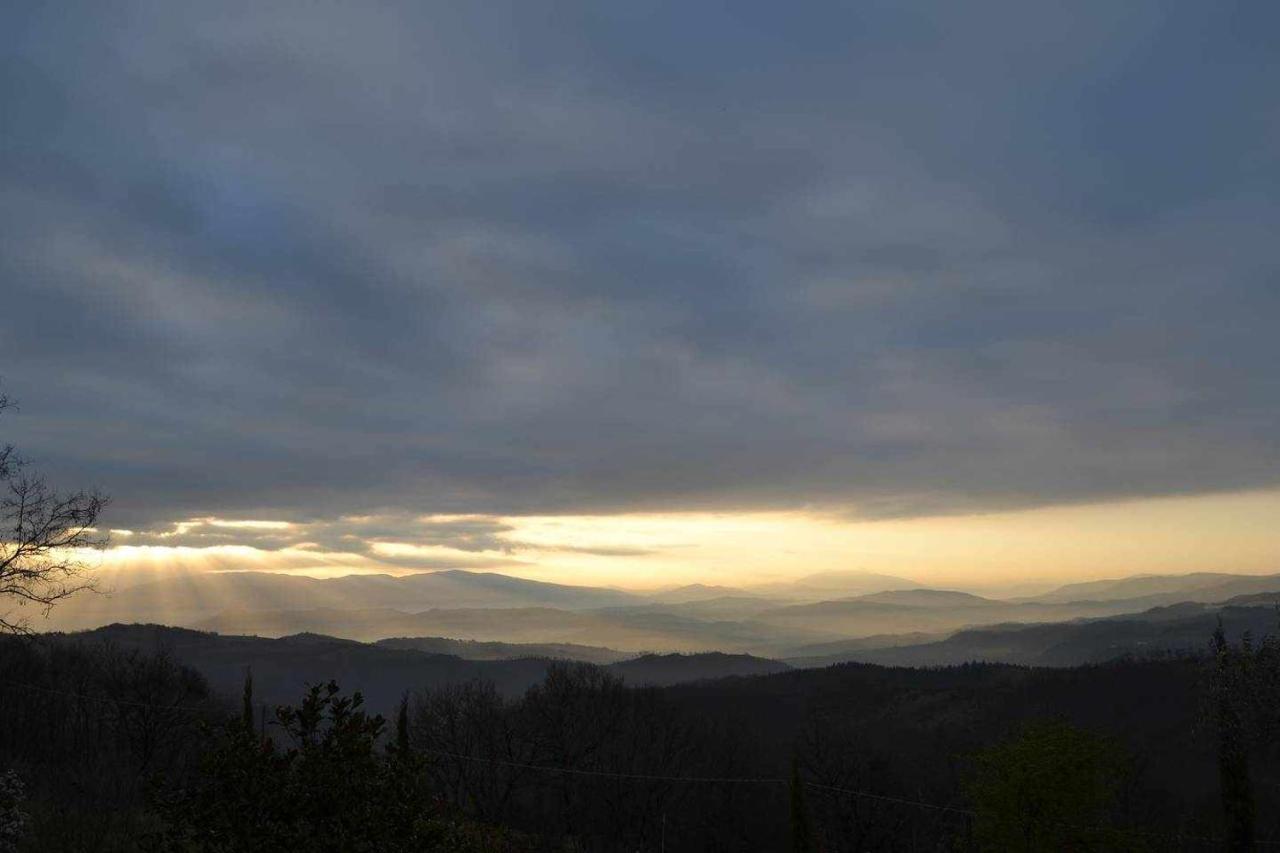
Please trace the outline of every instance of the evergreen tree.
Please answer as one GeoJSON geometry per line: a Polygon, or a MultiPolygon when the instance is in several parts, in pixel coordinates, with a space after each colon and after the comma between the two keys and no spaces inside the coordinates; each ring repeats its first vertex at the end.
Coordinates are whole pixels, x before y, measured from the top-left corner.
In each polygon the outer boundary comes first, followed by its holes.
{"type": "Polygon", "coordinates": [[[253,694],[252,669],[246,669],[243,688],[242,700],[241,723],[245,733],[252,737],[254,731],[253,694]]]}
{"type": "Polygon", "coordinates": [[[396,725],[396,747],[400,756],[405,757],[410,756],[409,715],[409,699],[406,693],[401,699],[398,709],[396,725]]]}

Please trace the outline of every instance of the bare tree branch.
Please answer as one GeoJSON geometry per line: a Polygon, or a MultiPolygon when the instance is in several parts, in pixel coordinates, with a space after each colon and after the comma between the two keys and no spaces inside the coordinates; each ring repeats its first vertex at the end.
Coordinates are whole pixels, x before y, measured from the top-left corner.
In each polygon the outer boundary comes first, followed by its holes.
{"type": "MultiPolygon", "coordinates": [[[[84,550],[105,548],[107,541],[94,527],[108,499],[97,491],[57,492],[40,476],[31,471],[9,444],[0,445],[0,561],[0,602],[12,602],[19,608],[31,605],[45,614],[58,602],[78,592],[95,589],[95,583],[81,557],[84,550]]],[[[29,630],[29,619],[15,614],[13,608],[0,612],[0,633],[21,633],[29,630]]],[[[8,397],[0,393],[0,412],[12,405],[8,397]]]]}

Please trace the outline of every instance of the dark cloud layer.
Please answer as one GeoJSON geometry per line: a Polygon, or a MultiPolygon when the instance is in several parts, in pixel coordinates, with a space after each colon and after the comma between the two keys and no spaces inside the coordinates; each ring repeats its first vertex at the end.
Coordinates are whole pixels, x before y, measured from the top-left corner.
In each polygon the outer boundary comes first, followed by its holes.
{"type": "Polygon", "coordinates": [[[63,481],[99,483],[116,497],[112,523],[149,530],[194,515],[307,519],[377,511],[487,513],[814,506],[865,513],[927,513],[1275,485],[1280,479],[1280,346],[1278,57],[1274,3],[913,4],[894,1],[790,7],[772,3],[541,4],[139,3],[8,4],[0,70],[0,373],[24,409],[3,430],[63,481]]]}

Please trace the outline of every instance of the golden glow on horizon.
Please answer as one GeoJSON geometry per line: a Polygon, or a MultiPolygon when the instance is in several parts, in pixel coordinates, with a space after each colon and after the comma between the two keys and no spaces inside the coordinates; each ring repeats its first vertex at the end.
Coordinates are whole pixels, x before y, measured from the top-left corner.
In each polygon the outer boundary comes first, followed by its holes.
{"type": "MultiPolygon", "coordinates": [[[[1065,582],[1142,573],[1183,573],[1195,571],[1280,572],[1280,539],[1275,530],[1280,514],[1280,490],[1143,500],[974,515],[876,520],[864,520],[801,512],[691,513],[505,517],[497,520],[510,527],[489,550],[416,543],[407,529],[404,541],[373,541],[365,552],[326,551],[302,542],[275,551],[234,544],[217,544],[206,547],[118,544],[100,555],[102,568],[160,570],[166,567],[212,570],[251,569],[329,576],[359,572],[404,573],[441,567],[490,570],[538,580],[648,588],[690,583],[738,585],[777,581],[821,571],[858,570],[900,575],[931,585],[975,587],[1065,582]]],[[[289,531],[289,522],[193,519],[186,529],[207,525],[229,531],[289,531]]],[[[480,516],[429,516],[428,521],[472,520],[480,516]]]]}
{"type": "Polygon", "coordinates": [[[230,571],[239,570],[292,572],[321,577],[369,571],[368,561],[359,555],[340,552],[320,552],[298,547],[269,551],[245,545],[215,545],[203,547],[150,545],[115,545],[98,554],[92,553],[85,556],[90,565],[115,572],[137,569],[155,572],[168,566],[199,571],[230,571]]]}

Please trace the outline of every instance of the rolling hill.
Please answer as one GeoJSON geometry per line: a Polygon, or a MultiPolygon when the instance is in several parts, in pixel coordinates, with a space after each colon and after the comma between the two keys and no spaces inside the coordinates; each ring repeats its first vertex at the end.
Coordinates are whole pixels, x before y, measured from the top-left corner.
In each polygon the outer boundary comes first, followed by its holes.
{"type": "Polygon", "coordinates": [[[798,627],[780,627],[741,621],[699,619],[660,610],[637,609],[574,611],[545,607],[496,609],[436,609],[412,613],[391,609],[349,610],[325,608],[310,610],[227,610],[196,623],[195,628],[227,634],[251,634],[279,637],[308,631],[368,642],[389,637],[423,636],[510,643],[563,643],[607,647],[636,653],[650,651],[673,652],[719,651],[770,654],[775,650],[795,645],[838,639],[840,635],[798,627]]]}
{"type": "Polygon", "coordinates": [[[1069,584],[1043,594],[1021,600],[1045,603],[1063,603],[1081,601],[1096,601],[1141,600],[1148,601],[1150,605],[1180,601],[1219,602],[1238,595],[1280,591],[1280,575],[1237,575],[1221,573],[1202,572],[1183,575],[1141,575],[1122,578],[1069,584]]]}
{"type": "Polygon", "coordinates": [[[1229,635],[1237,636],[1248,630],[1255,636],[1276,632],[1278,620],[1275,607],[1215,606],[1190,603],[1125,616],[1039,625],[1009,624],[962,630],[948,637],[920,643],[871,648],[864,644],[827,644],[797,650],[785,660],[794,666],[812,667],[852,661],[895,666],[950,666],[974,661],[1058,667],[1102,662],[1125,656],[1159,656],[1173,654],[1203,654],[1219,620],[1229,635]]]}
{"type": "Polygon", "coordinates": [[[374,645],[388,648],[411,649],[436,654],[448,654],[468,660],[505,660],[530,657],[579,661],[597,664],[610,664],[633,657],[634,654],[608,648],[567,643],[526,644],[462,640],[438,637],[395,637],[377,640],[374,645]]]}
{"type": "MultiPolygon", "coordinates": [[[[411,648],[479,660],[500,660],[512,655],[582,659],[606,663],[648,652],[718,652],[831,661],[884,649],[885,660],[951,661],[969,650],[1004,660],[1059,660],[1045,648],[1003,647],[1007,625],[1061,624],[1127,615],[1142,623],[1171,622],[1202,615],[1196,606],[1234,599],[1244,605],[1280,595],[1280,576],[1248,576],[1207,573],[1183,576],[1144,576],[1068,585],[1033,598],[1002,600],[956,590],[932,589],[897,577],[845,572],[817,574],[773,588],[774,597],[764,597],[762,590],[694,585],[652,594],[531,581],[488,572],[440,571],[401,576],[355,575],[325,579],[255,572],[178,573],[119,588],[108,595],[80,595],[56,609],[44,627],[72,630],[143,621],[236,635],[279,637],[308,633],[368,642],[390,638],[419,638],[411,648]],[[806,597],[828,589],[864,592],[810,600],[806,597]],[[983,628],[1002,635],[982,640],[983,628]],[[931,647],[910,653],[907,647],[931,647]]],[[[1087,659],[1078,651],[1060,655],[1063,660],[1087,659]]],[[[1138,632],[1116,643],[1137,643],[1138,632]]]]}
{"type": "MultiPolygon", "coordinates": [[[[550,656],[529,656],[524,649],[514,649],[518,656],[508,659],[471,659],[414,648],[414,637],[387,643],[369,644],[309,633],[277,638],[224,635],[159,625],[110,625],[90,632],[44,635],[44,642],[106,643],[146,653],[162,652],[204,674],[216,692],[228,697],[238,696],[247,671],[252,673],[256,699],[268,707],[297,701],[308,684],[335,680],[347,691],[361,691],[370,709],[385,713],[394,708],[405,691],[437,688],[479,679],[489,681],[504,695],[517,696],[542,679],[553,660],[550,656]]],[[[772,673],[790,669],[786,664],[749,656],[717,654],[656,655],[610,663],[606,667],[633,684],[673,684],[720,677],[772,673]]],[[[434,638],[424,638],[428,647],[434,638]]]]}
{"type": "Polygon", "coordinates": [[[619,675],[631,686],[663,686],[709,679],[773,674],[791,669],[789,665],[778,661],[747,655],[733,655],[716,652],[697,654],[650,654],[611,664],[610,670],[619,675]]]}

